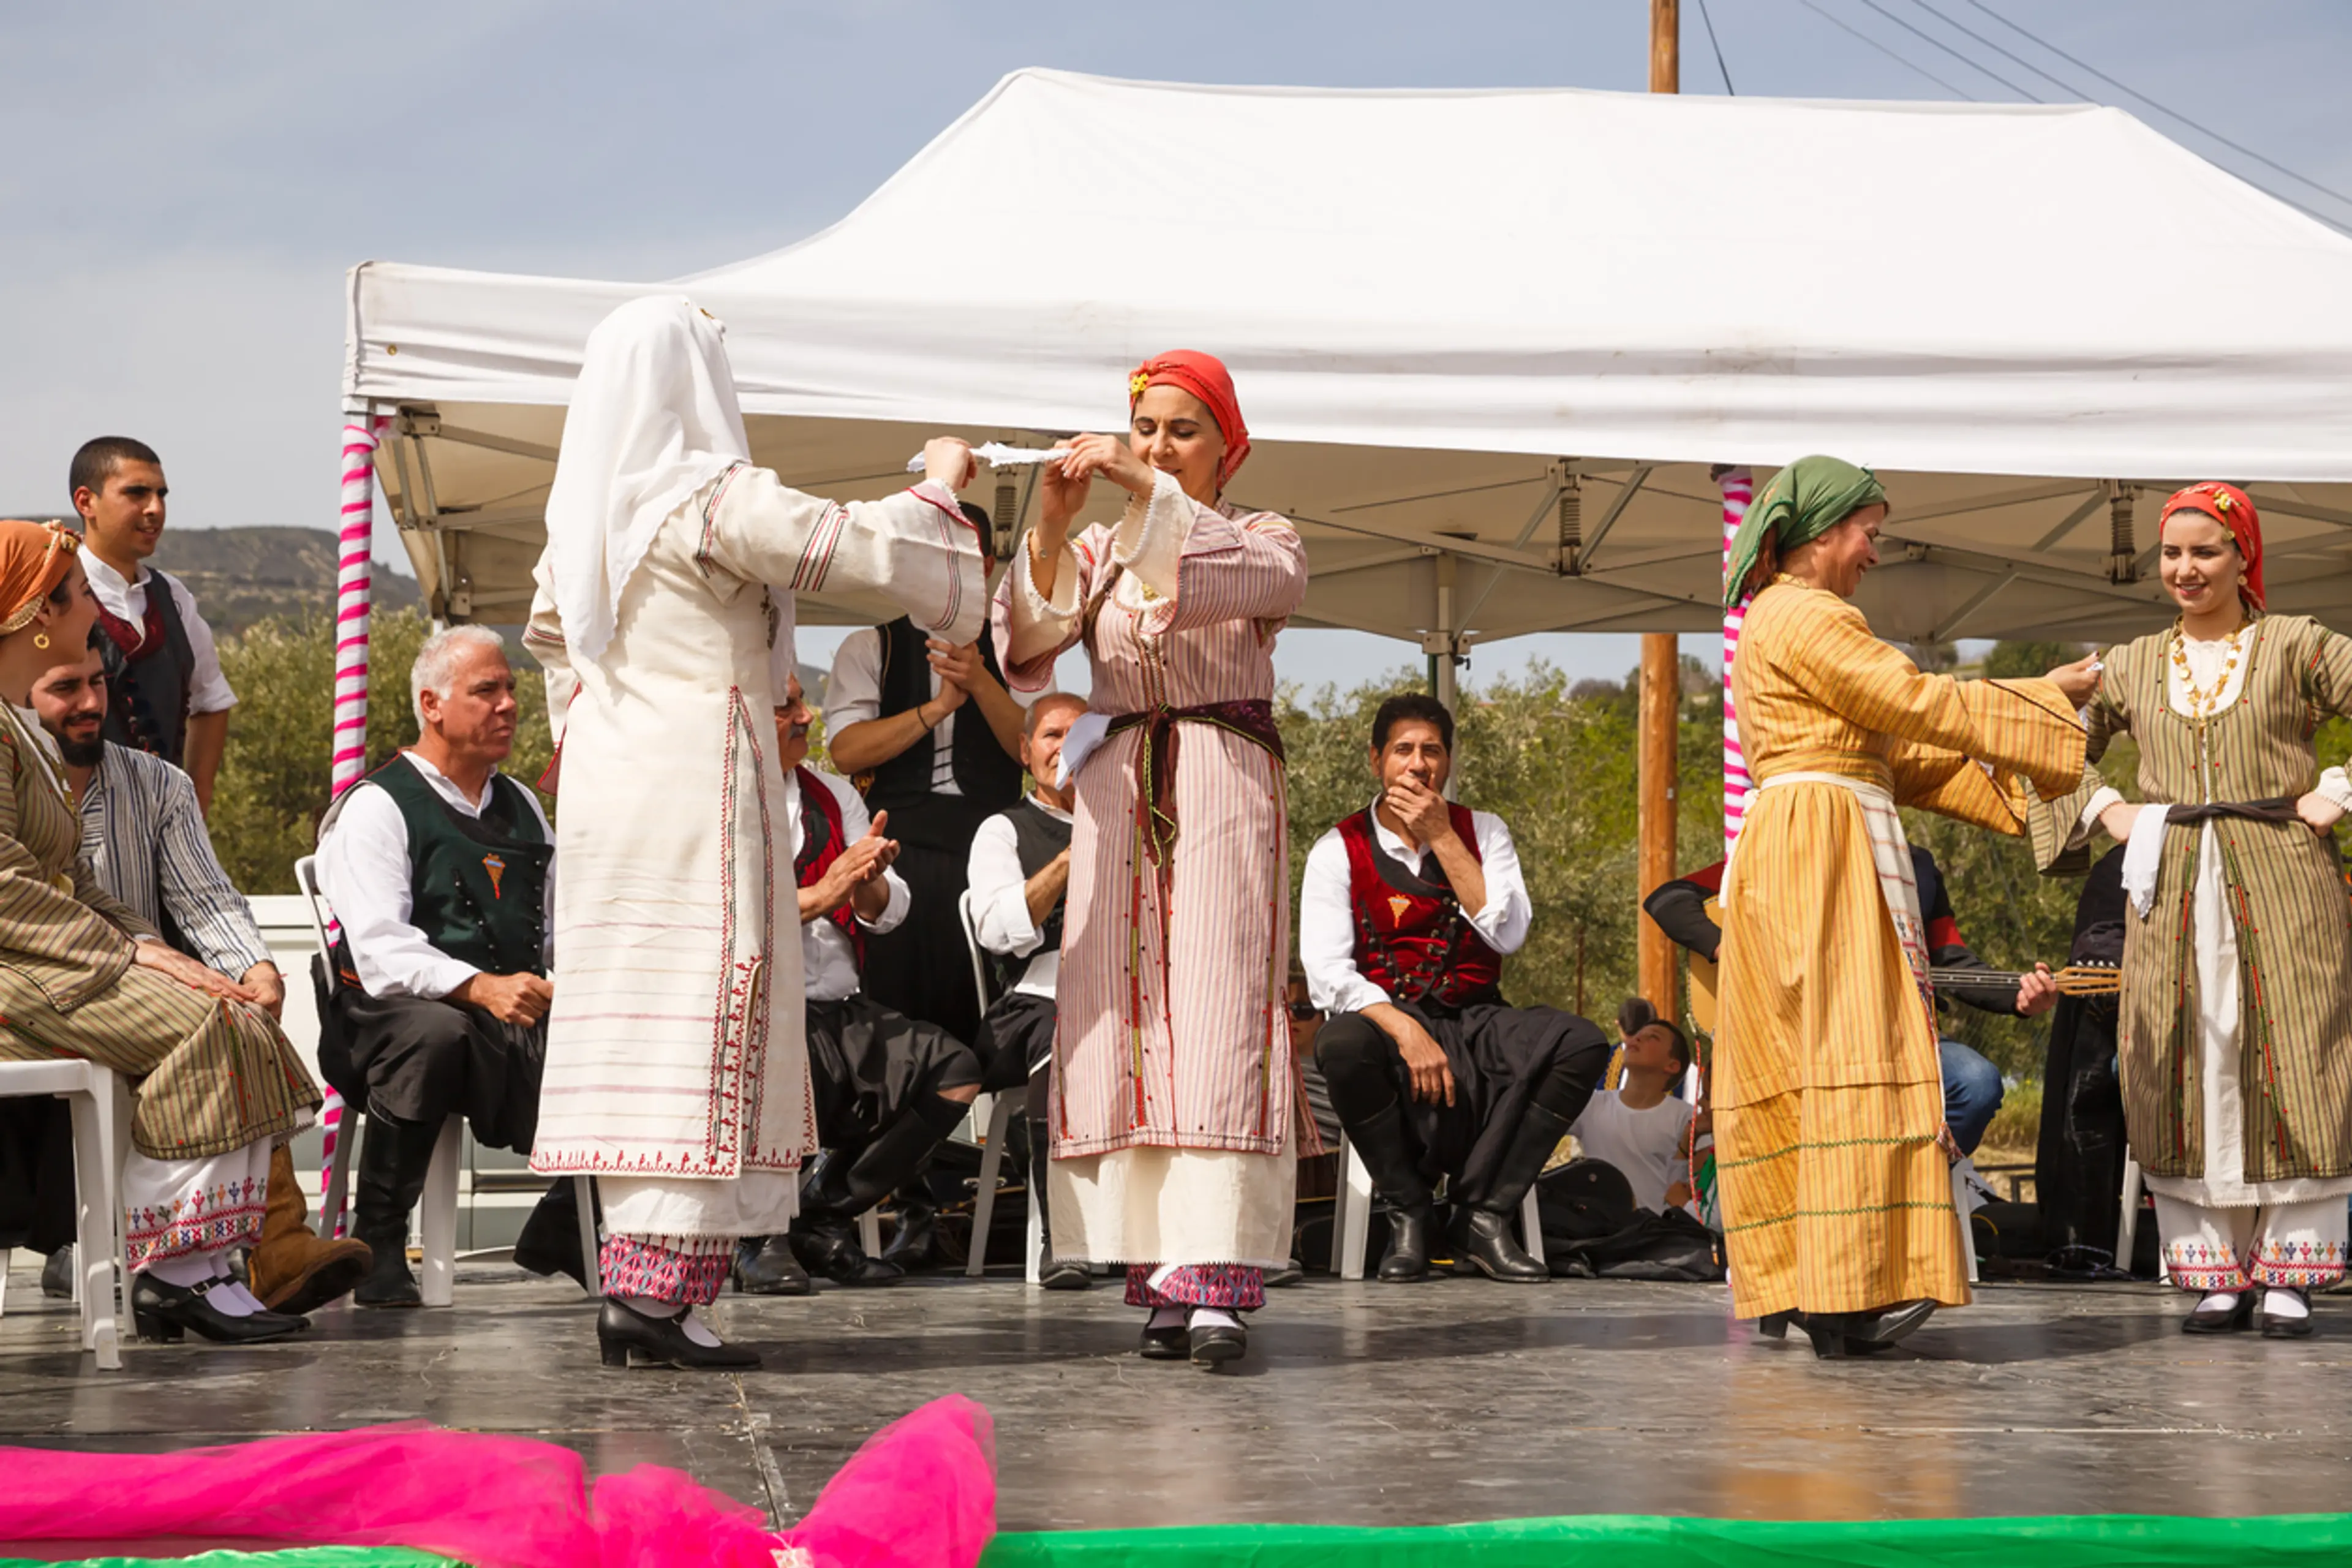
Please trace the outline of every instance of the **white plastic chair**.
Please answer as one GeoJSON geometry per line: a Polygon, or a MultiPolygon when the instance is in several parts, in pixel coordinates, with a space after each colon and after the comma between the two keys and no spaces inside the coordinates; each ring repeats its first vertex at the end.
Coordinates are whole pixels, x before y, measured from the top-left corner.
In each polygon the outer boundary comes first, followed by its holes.
{"type": "MultiPolygon", "coordinates": [[[[982,1278],[1004,1152],[1016,1106],[1016,1096],[1008,1091],[988,1096],[981,1170],[976,1191],[972,1237],[965,1272],[968,1278],[982,1278]]],[[[991,1005],[984,952],[978,939],[971,891],[967,889],[958,899],[958,919],[966,942],[975,995],[983,1015],[991,1005]]],[[[1043,1238],[1042,1210],[1038,1194],[1032,1191],[1027,1204],[1025,1282],[1033,1286],[1040,1283],[1043,1238]]],[[[972,1125],[982,1126],[982,1112],[975,1102],[972,1125]]]]}
{"type": "MultiPolygon", "coordinates": [[[[1345,1279],[1359,1280],[1365,1278],[1370,1216],[1375,1197],[1370,1173],[1342,1131],[1339,1144],[1341,1177],[1335,1195],[1331,1272],[1345,1279]]],[[[1537,1263],[1548,1263],[1540,1225],[1538,1184],[1530,1184],[1520,1207],[1521,1245],[1537,1263]]]]}
{"type": "Polygon", "coordinates": [[[122,1161],[130,1150],[130,1101],[126,1081],[110,1068],[79,1058],[0,1063],[0,1098],[57,1097],[67,1100],[71,1121],[76,1181],[76,1292],[82,1318],[82,1348],[94,1352],[99,1369],[120,1370],[122,1332],[116,1282],[130,1280],[120,1194],[122,1161]]]}
{"type": "MultiPolygon", "coordinates": [[[[2115,1267],[2128,1272],[2135,1256],[2140,1202],[2144,1190],[2144,1175],[2138,1163],[2126,1147],[2115,1263],[2115,1267]]],[[[2159,1284],[2169,1282],[2168,1267],[2163,1247],[2159,1246],[2158,1253],[2159,1284]]]]}
{"type": "MultiPolygon", "coordinates": [[[[459,1173],[463,1118],[452,1116],[445,1122],[435,1145],[417,1209],[422,1261],[419,1287],[424,1306],[445,1307],[453,1304],[459,1173]]],[[[342,1212],[349,1186],[349,1173],[365,1116],[358,1103],[347,1103],[320,1209],[329,1223],[342,1212]]],[[[573,1176],[585,1289],[591,1297],[601,1297],[593,1178],[573,1176]]],[[[327,927],[332,916],[318,886],[315,857],[304,856],[295,863],[295,876],[311,921],[321,961],[331,968],[333,958],[327,927]]]]}
{"type": "Polygon", "coordinates": [[[1950,1166],[1951,1196],[1958,1221],[1966,1266],[1966,1277],[1970,1285],[1979,1282],[1979,1268],[1973,1237],[1971,1196],[1968,1179],[1974,1172],[1972,1160],[1964,1157],[1950,1166]]]}

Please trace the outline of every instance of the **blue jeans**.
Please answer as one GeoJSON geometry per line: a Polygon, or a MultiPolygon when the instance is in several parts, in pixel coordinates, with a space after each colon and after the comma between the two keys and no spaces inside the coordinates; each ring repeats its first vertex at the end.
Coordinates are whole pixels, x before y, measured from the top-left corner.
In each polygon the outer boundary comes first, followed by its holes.
{"type": "Polygon", "coordinates": [[[1986,1058],[1961,1042],[1947,1037],[1938,1041],[1940,1068],[1943,1079],[1945,1120],[1963,1154],[1974,1152],[2003,1101],[2004,1087],[2000,1070],[1986,1058]]]}

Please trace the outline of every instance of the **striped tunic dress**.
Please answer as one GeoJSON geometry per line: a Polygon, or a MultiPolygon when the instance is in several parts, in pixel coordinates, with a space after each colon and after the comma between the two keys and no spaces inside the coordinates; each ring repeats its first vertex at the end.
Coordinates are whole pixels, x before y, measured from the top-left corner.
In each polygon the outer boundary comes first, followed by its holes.
{"type": "Polygon", "coordinates": [[[1944,1117],[1935,1030],[1883,883],[1868,815],[1895,805],[1917,806],[2010,834],[2023,832],[2025,792],[2061,794],[2080,779],[2084,733],[2065,697],[2049,681],[1965,682],[1927,674],[1872,634],[1862,612],[1835,595],[1780,576],[1756,596],[1748,611],[1733,680],[1748,765],[1758,781],[1725,881],[1719,1027],[1713,1085],[1717,1163],[1735,1315],[1751,1318],[1791,1308],[1825,1312],[1864,1310],[1923,1298],[1957,1305],[1969,1299],[1946,1155],[1937,1142],[1944,1117]]]}
{"type": "MultiPolygon", "coordinates": [[[[1164,867],[1146,860],[1138,812],[1139,730],[1115,734],[1078,765],[1071,872],[1058,988],[1059,1017],[1052,1078],[1054,1251],[1057,1256],[1133,1263],[1279,1266],[1288,1259],[1294,1192],[1293,1072],[1285,1003],[1289,946],[1286,790],[1281,762],[1253,740],[1204,722],[1177,725],[1172,790],[1179,833],[1164,867]]],[[[1296,530],[1279,516],[1197,503],[1164,475],[1149,501],[1134,500],[1116,527],[1090,527],[1064,553],[1051,601],[1037,593],[1024,553],[998,588],[993,616],[1002,664],[1016,687],[1042,688],[1061,651],[1084,641],[1090,656],[1096,716],[1274,697],[1274,639],[1305,596],[1308,567],[1296,530]]]]}
{"type": "MultiPolygon", "coordinates": [[[[2205,825],[2167,824],[2151,910],[2127,916],[2118,1042],[2130,1148],[2155,1185],[2182,1182],[2179,1196],[2222,1205],[2298,1200],[2344,1191],[2352,1171],[2352,909],[2336,845],[2299,824],[2223,817],[2205,825]],[[2194,908],[2201,875],[2218,875],[2236,943],[2238,1018],[2200,1028],[2202,990],[2219,981],[2194,943],[2194,908]],[[2226,1132],[2210,1123],[2221,1105],[2235,1106],[2237,1125],[2226,1132]],[[2228,1149],[2221,1171],[2209,1159],[2219,1144],[2228,1149]]],[[[2201,722],[2178,700],[2172,677],[2172,629],[2108,650],[2103,687],[2087,711],[2092,761],[2120,733],[2138,742],[2138,794],[2148,804],[2249,803],[2305,795],[2321,782],[2311,735],[2327,715],[2352,713],[2352,642],[2306,616],[2260,617],[2246,632],[2242,668],[2201,722]]],[[[2099,783],[2087,770],[2076,795],[2033,813],[2035,848],[2047,869],[2072,870],[2088,858],[2080,824],[2099,783]]]]}

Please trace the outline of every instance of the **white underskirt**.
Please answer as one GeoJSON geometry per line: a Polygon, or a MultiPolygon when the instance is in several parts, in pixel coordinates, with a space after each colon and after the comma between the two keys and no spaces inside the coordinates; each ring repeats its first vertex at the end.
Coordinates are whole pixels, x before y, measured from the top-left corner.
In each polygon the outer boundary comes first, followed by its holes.
{"type": "Polygon", "coordinates": [[[1296,1195],[1296,1145],[1276,1155],[1223,1151],[1140,1147],[1050,1162],[1049,1193],[1054,1257],[1085,1262],[1286,1267],[1290,1258],[1296,1195]]]}
{"type": "Polygon", "coordinates": [[[723,1179],[647,1178],[604,1175],[596,1178],[606,1229],[612,1233],[638,1237],[735,1237],[782,1235],[798,1211],[798,1173],[758,1171],[723,1179]]]}

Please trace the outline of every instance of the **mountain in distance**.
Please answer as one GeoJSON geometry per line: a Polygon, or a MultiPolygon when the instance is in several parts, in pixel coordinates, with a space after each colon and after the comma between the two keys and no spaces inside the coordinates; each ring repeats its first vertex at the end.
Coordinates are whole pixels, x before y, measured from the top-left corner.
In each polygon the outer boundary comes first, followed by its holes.
{"type": "MultiPolygon", "coordinates": [[[[203,616],[219,637],[236,634],[265,619],[298,624],[308,618],[331,619],[334,613],[338,567],[338,535],[324,530],[293,527],[174,528],[167,525],[151,564],[173,574],[190,587],[203,616]]],[[[373,602],[378,608],[395,611],[418,604],[421,596],[415,581],[378,560],[371,575],[373,602]]]]}

